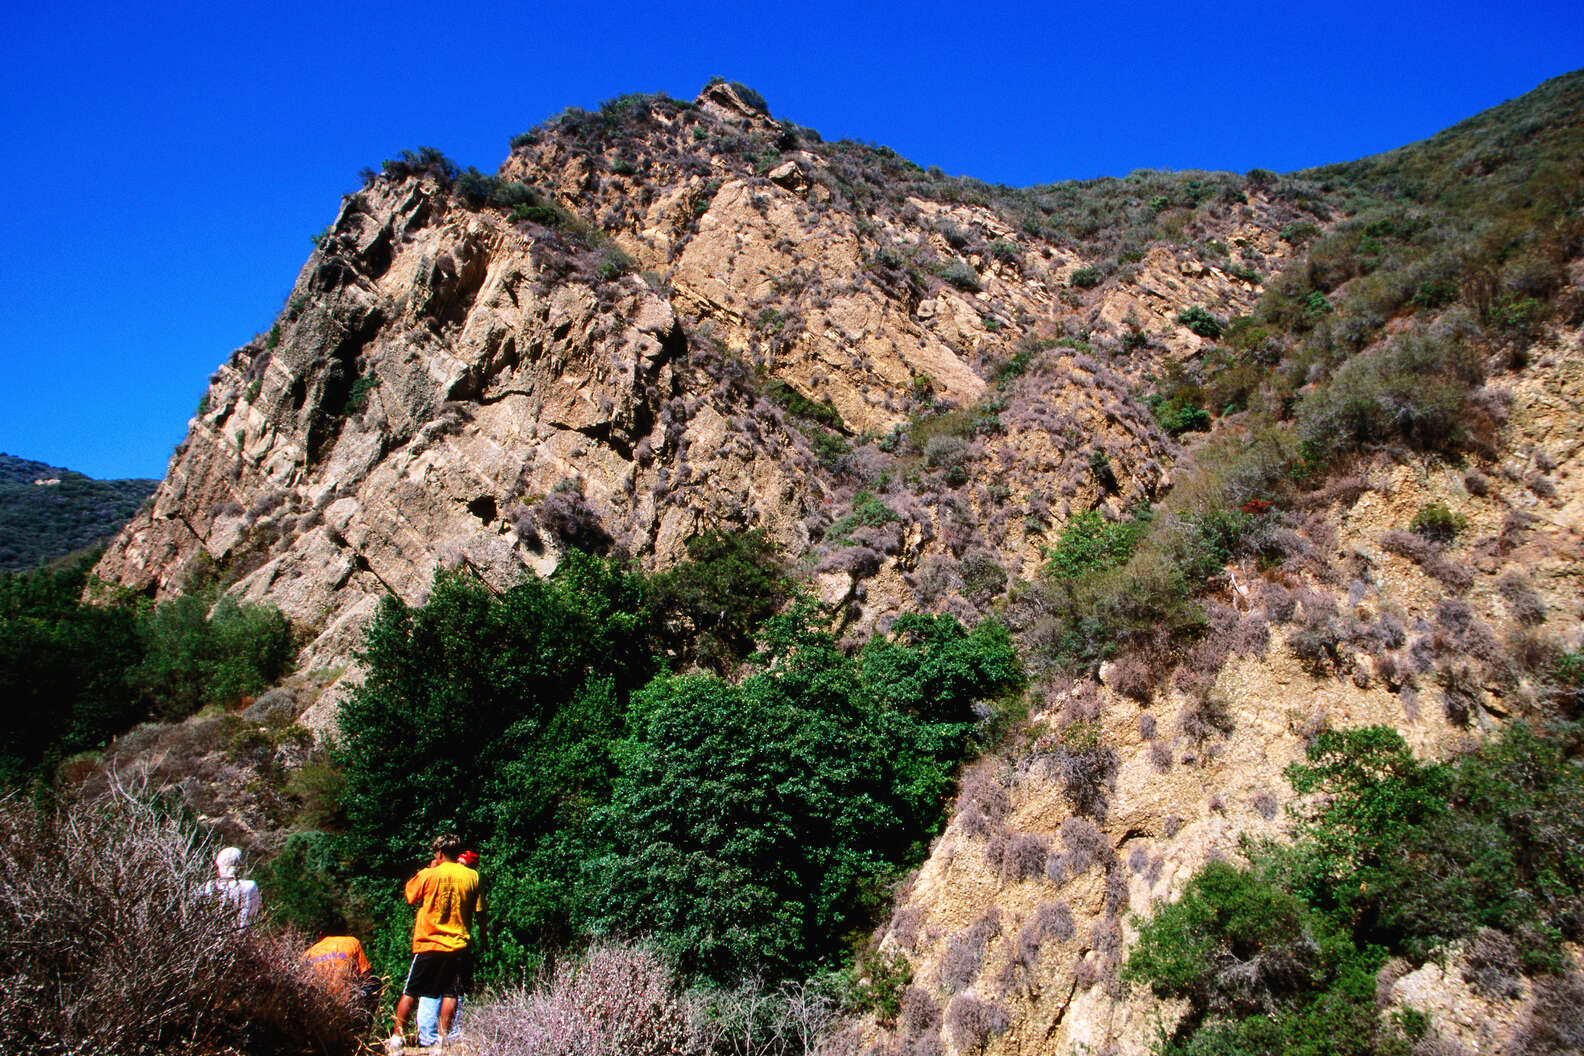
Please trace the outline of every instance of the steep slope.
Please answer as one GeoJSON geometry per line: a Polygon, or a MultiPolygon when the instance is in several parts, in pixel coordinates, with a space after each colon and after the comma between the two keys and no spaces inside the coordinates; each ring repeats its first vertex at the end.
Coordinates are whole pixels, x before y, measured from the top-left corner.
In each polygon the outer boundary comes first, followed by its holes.
{"type": "MultiPolygon", "coordinates": [[[[1086,296],[1065,282],[1085,261],[1075,249],[1012,229],[990,205],[898,194],[886,168],[902,163],[870,148],[827,147],[717,84],[692,105],[651,98],[621,100],[597,114],[574,113],[520,140],[494,185],[517,193],[515,210],[470,200],[445,170],[396,164],[351,197],[302,272],[277,323],[222,365],[151,509],[129,527],[98,568],[109,581],[165,593],[211,562],[248,599],[276,604],[307,634],[306,666],[344,664],[380,594],[420,600],[438,564],[467,564],[495,586],[552,568],[562,546],[614,547],[653,567],[671,562],[703,527],[764,527],[787,553],[806,556],[827,602],[847,601],[860,628],[917,605],[980,609],[1039,558],[1039,547],[1070,510],[1103,506],[1115,516],[1167,482],[1177,449],[1137,398],[1136,380],[1158,363],[1204,342],[1171,320],[1174,308],[1192,303],[1228,315],[1251,307],[1257,288],[1170,246],[1152,247],[1120,278],[1086,296]],[[1102,361],[1089,341],[1120,340],[1128,331],[1163,335],[1122,360],[1102,361]]],[[[1237,194],[1195,222],[1225,241],[1270,244],[1285,208],[1237,194]]]]}
{"type": "MultiPolygon", "coordinates": [[[[1244,836],[1281,835],[1294,800],[1282,771],[1322,729],[1378,723],[1398,729],[1423,757],[1448,757],[1514,719],[1579,718],[1555,672],[1582,644],[1577,589],[1584,228],[1578,217],[1584,78],[1573,74],[1414,148],[1297,176],[1139,173],[1122,180],[1017,190],[942,179],[877,148],[821,142],[732,85],[712,85],[692,104],[631,96],[519,136],[497,178],[459,173],[431,153],[400,158],[345,202],[275,326],[222,366],[160,493],[99,566],[106,578],[161,594],[217,569],[241,595],[278,604],[308,634],[303,663],[340,673],[382,593],[421,600],[438,565],[465,565],[494,587],[551,570],[568,547],[620,550],[648,568],[666,567],[703,527],[765,527],[857,638],[901,611],[999,612],[1015,623],[1037,679],[1029,723],[964,776],[953,818],[875,939],[910,982],[898,1018],[864,1024],[865,1045],[891,1053],[1145,1051],[1183,1009],[1120,986],[1116,973],[1143,917],[1211,858],[1239,858],[1244,836]]],[[[1532,979],[1501,1000],[1467,997],[1454,947],[1446,965],[1382,979],[1382,1006],[1427,1011],[1435,1037],[1486,1052],[1509,1043],[1537,993],[1532,979]]]]}

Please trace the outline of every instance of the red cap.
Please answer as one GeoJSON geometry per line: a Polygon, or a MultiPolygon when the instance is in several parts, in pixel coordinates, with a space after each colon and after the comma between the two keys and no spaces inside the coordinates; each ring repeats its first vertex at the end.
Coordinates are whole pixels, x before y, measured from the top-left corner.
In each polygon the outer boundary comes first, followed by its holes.
{"type": "Polygon", "coordinates": [[[470,849],[462,852],[458,857],[458,862],[470,868],[476,867],[479,860],[479,855],[470,849]]]}

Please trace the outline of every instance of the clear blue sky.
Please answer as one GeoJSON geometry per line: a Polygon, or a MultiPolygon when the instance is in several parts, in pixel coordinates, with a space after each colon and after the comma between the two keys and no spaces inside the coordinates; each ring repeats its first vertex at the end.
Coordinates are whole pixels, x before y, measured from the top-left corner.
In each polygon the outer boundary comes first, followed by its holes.
{"type": "Polygon", "coordinates": [[[403,148],[429,144],[489,172],[504,158],[508,138],[571,105],[589,106],[626,91],[661,91],[688,99],[714,74],[757,88],[775,113],[835,137],[882,142],[920,163],[1011,185],[1126,173],[1136,168],[1291,169],[1359,157],[1411,142],[1584,64],[1584,6],[1577,0],[1316,5],[1200,3],[830,3],[467,5],[345,2],[74,4],[9,0],[0,14],[0,129],[10,179],[0,218],[0,450],[101,476],[161,476],[214,367],[251,335],[269,327],[311,246],[360,171],[403,148]]]}

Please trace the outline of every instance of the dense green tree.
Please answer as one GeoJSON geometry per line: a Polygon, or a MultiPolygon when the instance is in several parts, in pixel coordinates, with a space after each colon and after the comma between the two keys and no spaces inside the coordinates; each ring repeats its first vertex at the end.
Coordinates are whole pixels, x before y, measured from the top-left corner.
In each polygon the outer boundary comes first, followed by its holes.
{"type": "Polygon", "coordinates": [[[763,529],[728,534],[713,529],[687,541],[688,559],[650,579],[650,601],[659,618],[665,646],[670,652],[724,674],[752,650],[754,630],[780,607],[791,586],[782,560],[763,529]]]}
{"type": "Polygon", "coordinates": [[[636,697],[608,819],[617,852],[596,864],[605,927],[657,932],[685,968],[722,978],[758,970],[781,976],[805,971],[839,951],[844,934],[868,922],[873,881],[909,863],[938,822],[951,774],[963,751],[974,700],[999,694],[1021,682],[1021,672],[1004,631],[994,627],[970,635],[949,617],[901,620],[897,640],[875,643],[859,660],[841,653],[805,598],[766,623],[761,635],[760,670],[735,686],[709,676],[661,677],[636,697]]]}
{"type": "Polygon", "coordinates": [[[142,713],[138,700],[126,685],[125,673],[141,656],[135,611],[126,605],[85,606],[79,601],[91,562],[87,559],[66,570],[42,569],[28,574],[0,574],[0,688],[7,703],[0,711],[0,783],[13,784],[35,774],[47,773],[57,761],[74,753],[102,746],[110,737],[132,724],[142,713]]]}
{"type": "Polygon", "coordinates": [[[140,623],[143,659],[127,673],[130,684],[143,695],[154,713],[169,720],[183,717],[206,705],[236,703],[242,696],[257,694],[276,681],[290,666],[292,643],[291,628],[281,613],[273,607],[241,604],[227,594],[216,599],[213,591],[201,591],[162,602],[140,623]]]}
{"type": "Polygon", "coordinates": [[[640,584],[601,559],[572,554],[552,582],[530,578],[498,596],[476,581],[457,574],[438,573],[427,604],[413,609],[388,596],[370,630],[363,658],[369,676],[340,712],[349,850],[361,871],[393,876],[422,854],[430,836],[443,826],[476,840],[505,830],[538,831],[558,810],[568,768],[586,777],[592,762],[577,746],[592,733],[608,738],[623,720],[614,696],[598,687],[603,681],[627,691],[647,678],[652,664],[643,648],[640,584]]]}

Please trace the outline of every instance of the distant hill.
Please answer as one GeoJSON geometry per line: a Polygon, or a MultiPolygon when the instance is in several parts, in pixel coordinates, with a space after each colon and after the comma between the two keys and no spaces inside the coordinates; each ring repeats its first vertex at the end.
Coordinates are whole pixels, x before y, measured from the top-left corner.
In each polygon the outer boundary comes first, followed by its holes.
{"type": "Polygon", "coordinates": [[[114,535],[152,494],[159,482],[149,479],[97,480],[64,468],[0,453],[0,569],[19,572],[99,543],[114,535]]]}

